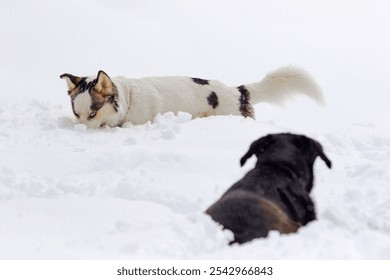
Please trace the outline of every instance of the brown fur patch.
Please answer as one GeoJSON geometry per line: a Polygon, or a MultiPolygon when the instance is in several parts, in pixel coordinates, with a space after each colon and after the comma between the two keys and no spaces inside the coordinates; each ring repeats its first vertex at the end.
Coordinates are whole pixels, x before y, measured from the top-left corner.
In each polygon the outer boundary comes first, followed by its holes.
{"type": "Polygon", "coordinates": [[[119,106],[117,101],[118,97],[118,91],[116,86],[112,83],[110,83],[110,86],[102,87],[97,87],[97,85],[90,90],[91,100],[92,104],[91,106],[91,110],[99,111],[98,110],[106,103],[111,103],[117,112],[119,106]]]}
{"type": "Polygon", "coordinates": [[[98,111],[106,102],[106,97],[105,97],[101,94],[96,92],[96,91],[92,89],[90,94],[91,98],[91,107],[90,109],[94,111],[98,111]]]}
{"type": "Polygon", "coordinates": [[[71,98],[72,99],[74,99],[80,92],[81,94],[81,91],[80,86],[77,86],[77,87],[70,91],[68,91],[69,95],[71,98]]]}
{"type": "Polygon", "coordinates": [[[91,106],[91,110],[98,111],[105,103],[109,103],[113,105],[117,112],[118,106],[117,100],[118,96],[118,91],[116,86],[112,82],[108,75],[103,71],[99,71],[96,81],[90,91],[92,105],[91,106]]]}
{"type": "Polygon", "coordinates": [[[298,223],[290,219],[290,218],[278,205],[274,203],[269,200],[264,199],[260,199],[259,204],[264,212],[264,219],[270,230],[276,230],[282,233],[295,233],[301,225],[298,223]]]}
{"type": "Polygon", "coordinates": [[[212,113],[210,112],[204,112],[199,115],[202,117],[208,117],[212,115],[212,113]]]}

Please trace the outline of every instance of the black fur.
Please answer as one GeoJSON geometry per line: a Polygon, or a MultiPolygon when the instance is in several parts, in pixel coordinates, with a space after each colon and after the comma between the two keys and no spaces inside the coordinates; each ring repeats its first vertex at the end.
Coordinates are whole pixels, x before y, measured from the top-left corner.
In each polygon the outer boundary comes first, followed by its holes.
{"type": "Polygon", "coordinates": [[[85,91],[91,92],[89,91],[96,85],[97,81],[97,79],[94,80],[87,83],[86,80],[86,78],[83,78],[79,83],[77,86],[80,88],[80,93],[84,92],[85,91]]]}
{"type": "Polygon", "coordinates": [[[112,84],[113,88],[112,89],[112,95],[108,98],[107,102],[111,104],[115,110],[117,113],[119,109],[119,105],[118,100],[119,99],[118,95],[118,90],[115,84],[113,82],[112,84]]]}
{"type": "Polygon", "coordinates": [[[219,104],[219,102],[218,97],[215,92],[211,92],[209,96],[207,97],[208,103],[214,110],[219,104]]]}
{"type": "Polygon", "coordinates": [[[192,78],[193,82],[194,82],[200,85],[207,85],[209,84],[209,80],[202,79],[198,78],[192,78]]]}
{"type": "Polygon", "coordinates": [[[296,232],[298,228],[316,219],[314,203],[309,195],[313,185],[313,164],[318,155],[331,169],[331,162],[324,153],[321,145],[314,140],[302,135],[284,133],[282,134],[271,134],[261,138],[251,144],[249,151],[243,156],[240,162],[242,166],[252,155],[256,155],[257,161],[255,168],[248,172],[241,180],[236,183],[214,204],[206,211],[213,219],[234,233],[234,242],[243,243],[259,237],[267,237],[269,230],[277,230],[283,233],[289,233],[296,232]]]}
{"type": "Polygon", "coordinates": [[[239,103],[239,109],[242,115],[241,116],[254,118],[254,111],[252,106],[250,102],[250,93],[247,88],[243,85],[242,85],[237,88],[241,95],[240,94],[239,103]]]}

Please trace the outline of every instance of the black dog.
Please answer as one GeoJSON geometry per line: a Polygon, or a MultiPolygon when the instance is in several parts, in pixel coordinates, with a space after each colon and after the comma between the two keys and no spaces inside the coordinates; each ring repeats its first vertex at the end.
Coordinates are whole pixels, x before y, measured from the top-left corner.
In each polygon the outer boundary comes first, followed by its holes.
{"type": "Polygon", "coordinates": [[[295,233],[299,227],[305,225],[309,222],[316,219],[314,204],[309,195],[313,185],[313,164],[318,155],[331,169],[331,162],[324,153],[321,145],[316,141],[305,136],[284,133],[282,134],[273,134],[263,137],[252,143],[249,150],[241,159],[241,167],[254,153],[257,157],[257,162],[255,168],[247,173],[241,180],[236,183],[215,203],[206,211],[213,219],[234,233],[234,239],[231,243],[243,243],[259,237],[267,237],[269,230],[277,230],[282,233],[295,233]]]}

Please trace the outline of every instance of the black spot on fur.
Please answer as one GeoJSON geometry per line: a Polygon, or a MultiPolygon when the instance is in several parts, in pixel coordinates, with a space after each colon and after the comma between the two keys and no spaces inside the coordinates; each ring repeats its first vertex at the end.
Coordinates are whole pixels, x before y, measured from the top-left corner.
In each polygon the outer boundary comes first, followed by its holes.
{"type": "Polygon", "coordinates": [[[78,92],[81,93],[85,91],[87,85],[86,81],[86,77],[83,77],[77,85],[76,83],[76,88],[78,88],[78,92]]]}
{"type": "Polygon", "coordinates": [[[198,78],[192,78],[193,82],[194,82],[200,85],[207,85],[209,84],[209,80],[202,79],[198,78]]]}
{"type": "Polygon", "coordinates": [[[81,93],[85,91],[90,91],[92,87],[93,88],[96,85],[97,81],[97,79],[94,80],[87,83],[86,80],[86,78],[84,78],[79,82],[78,86],[80,90],[80,94],[81,93]]]}
{"type": "Polygon", "coordinates": [[[108,98],[107,102],[111,104],[114,108],[117,113],[119,108],[118,100],[119,96],[118,98],[119,93],[118,95],[118,90],[114,83],[112,85],[113,87],[112,91],[112,95],[108,98]]]}
{"type": "Polygon", "coordinates": [[[219,104],[219,102],[218,97],[215,92],[211,92],[207,98],[208,103],[214,110],[219,104]]]}
{"type": "Polygon", "coordinates": [[[250,93],[247,88],[243,85],[242,85],[238,87],[238,89],[241,94],[239,100],[239,109],[242,115],[241,116],[254,118],[254,111],[252,106],[250,102],[250,93]]]}

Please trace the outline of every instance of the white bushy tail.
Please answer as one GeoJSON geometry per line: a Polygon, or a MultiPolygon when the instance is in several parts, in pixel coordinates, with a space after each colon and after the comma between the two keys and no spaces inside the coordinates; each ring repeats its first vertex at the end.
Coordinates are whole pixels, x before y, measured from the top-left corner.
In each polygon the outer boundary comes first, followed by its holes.
{"type": "Polygon", "coordinates": [[[249,90],[251,97],[251,103],[254,104],[262,102],[265,102],[278,105],[282,105],[288,99],[295,95],[300,94],[306,95],[315,101],[319,104],[324,105],[324,100],[320,88],[311,75],[302,69],[290,66],[286,66],[267,74],[260,82],[246,85],[244,86],[249,90]]]}

